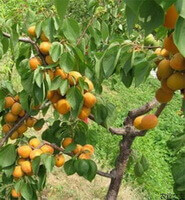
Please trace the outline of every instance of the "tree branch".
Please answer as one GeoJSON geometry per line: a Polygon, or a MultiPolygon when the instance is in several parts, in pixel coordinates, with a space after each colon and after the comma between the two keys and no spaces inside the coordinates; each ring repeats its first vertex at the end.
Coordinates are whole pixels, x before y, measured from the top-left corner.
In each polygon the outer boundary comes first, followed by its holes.
{"type": "Polygon", "coordinates": [[[7,133],[6,134],[1,140],[0,143],[0,149],[4,144],[6,141],[7,143],[8,138],[11,137],[11,136],[15,130],[16,131],[23,123],[25,119],[26,120],[29,116],[28,114],[24,114],[26,115],[20,119],[17,123],[18,124],[15,124],[11,130],[7,133]]]}
{"type": "MultiPolygon", "coordinates": [[[[31,40],[31,38],[27,37],[21,37],[17,40],[21,41],[19,42],[30,43],[35,49],[38,54],[38,55],[42,61],[43,65],[46,66],[47,64],[43,55],[40,51],[39,47],[38,46],[35,41],[31,40]]],[[[11,38],[11,35],[7,33],[3,32],[3,36],[9,38],[11,38]]]]}

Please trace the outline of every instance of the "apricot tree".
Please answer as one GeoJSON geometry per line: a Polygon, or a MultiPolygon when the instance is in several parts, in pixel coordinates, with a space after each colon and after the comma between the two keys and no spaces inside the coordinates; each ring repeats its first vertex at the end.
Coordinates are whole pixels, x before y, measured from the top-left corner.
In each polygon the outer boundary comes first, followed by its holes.
{"type": "MultiPolygon", "coordinates": [[[[38,194],[45,186],[47,174],[51,172],[54,166],[63,167],[67,175],[77,174],[92,182],[96,174],[106,177],[111,180],[106,199],[111,200],[117,199],[122,179],[126,169],[128,160],[131,153],[131,148],[135,138],[145,136],[148,130],[155,128],[160,121],[158,117],[173,97],[176,92],[181,92],[183,101],[182,111],[185,111],[185,52],[184,37],[185,16],[182,0],[173,1],[157,0],[110,1],[106,4],[95,0],[89,2],[88,6],[92,16],[87,23],[82,24],[71,18],[65,16],[69,0],[60,1],[54,1],[58,16],[49,16],[42,21],[34,19],[33,23],[25,26],[15,22],[11,23],[2,19],[2,23],[0,27],[0,52],[1,56],[11,51],[14,62],[21,79],[22,91],[16,92],[9,81],[2,80],[0,91],[0,104],[2,131],[2,138],[0,142],[0,168],[2,175],[0,181],[1,193],[1,199],[7,199],[18,198],[28,200],[38,199],[38,194]],[[123,127],[114,128],[109,125],[109,118],[114,111],[114,106],[103,101],[99,96],[102,91],[102,82],[115,74],[119,74],[124,85],[129,88],[132,84],[138,86],[147,79],[151,71],[157,69],[157,77],[161,82],[161,87],[156,92],[154,100],[137,109],[131,110],[123,121],[123,127]],[[122,138],[120,142],[120,150],[116,161],[115,168],[106,173],[97,169],[96,163],[92,160],[95,149],[91,143],[91,134],[88,129],[88,122],[89,118],[112,133],[122,138]],[[161,35],[160,39],[164,38],[164,44],[154,46],[149,42],[149,46],[144,46],[144,39],[141,35],[147,35],[152,32],[161,35]],[[41,132],[42,141],[34,136],[28,137],[26,132],[30,128],[41,132]],[[157,107],[154,114],[148,113],[157,107]],[[126,25],[122,14],[126,14],[126,25]],[[48,114],[52,115],[52,121],[48,119],[48,114]],[[15,142],[8,143],[9,138],[15,142]]],[[[135,165],[135,176],[141,176],[147,168],[147,162],[145,158],[135,165]]],[[[177,191],[182,191],[181,183],[177,184],[177,191]]]]}

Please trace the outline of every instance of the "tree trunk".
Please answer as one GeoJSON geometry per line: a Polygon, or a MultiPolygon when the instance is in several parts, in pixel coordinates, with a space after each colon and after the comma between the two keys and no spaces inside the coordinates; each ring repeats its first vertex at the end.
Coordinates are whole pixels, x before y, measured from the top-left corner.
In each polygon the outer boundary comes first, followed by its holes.
{"type": "Polygon", "coordinates": [[[130,155],[131,151],[131,147],[133,142],[135,138],[136,137],[132,136],[126,135],[126,137],[125,135],[120,143],[120,153],[117,159],[116,166],[113,172],[114,178],[111,179],[111,182],[106,196],[106,200],[116,200],[118,195],[121,184],[122,179],[127,165],[128,159],[130,155]]]}

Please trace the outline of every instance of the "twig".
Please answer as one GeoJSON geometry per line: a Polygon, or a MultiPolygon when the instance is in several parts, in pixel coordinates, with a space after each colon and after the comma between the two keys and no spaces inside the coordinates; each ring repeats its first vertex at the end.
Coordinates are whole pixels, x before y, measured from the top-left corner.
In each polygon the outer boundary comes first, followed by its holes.
{"type": "Polygon", "coordinates": [[[0,149],[8,139],[10,137],[12,136],[10,135],[14,134],[12,133],[18,129],[29,116],[28,114],[24,114],[26,115],[20,119],[13,127],[7,134],[6,132],[6,135],[1,139],[0,144],[0,149]]]}
{"type": "MultiPolygon", "coordinates": [[[[44,57],[40,51],[39,47],[38,46],[35,41],[31,40],[31,38],[27,37],[21,37],[18,39],[20,42],[29,43],[34,47],[38,54],[38,55],[41,59],[44,66],[48,65],[47,64],[44,58],[44,57]]],[[[11,35],[7,33],[3,32],[3,36],[9,38],[11,38],[11,35]]]]}
{"type": "Polygon", "coordinates": [[[77,46],[78,46],[85,35],[87,30],[92,24],[95,18],[96,18],[94,15],[90,20],[88,24],[79,38],[77,42],[77,46]]]}

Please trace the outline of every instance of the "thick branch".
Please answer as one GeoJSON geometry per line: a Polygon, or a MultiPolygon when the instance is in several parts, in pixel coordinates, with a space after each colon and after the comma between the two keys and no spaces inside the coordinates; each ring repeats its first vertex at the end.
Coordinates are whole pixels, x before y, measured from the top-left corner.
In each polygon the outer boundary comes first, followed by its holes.
{"type": "MultiPolygon", "coordinates": [[[[43,65],[46,66],[47,65],[45,61],[44,57],[40,51],[39,47],[38,46],[35,41],[31,40],[31,38],[27,37],[21,37],[17,40],[21,41],[19,42],[30,43],[35,49],[38,54],[38,55],[42,61],[43,65]]],[[[7,33],[4,33],[3,31],[3,36],[9,38],[11,37],[11,35],[7,33]]]]}
{"type": "Polygon", "coordinates": [[[26,115],[20,119],[17,124],[15,124],[11,130],[7,133],[6,134],[1,140],[0,143],[0,149],[8,139],[10,136],[11,138],[11,136],[23,123],[29,116],[28,114],[24,114],[26,115]]]}

